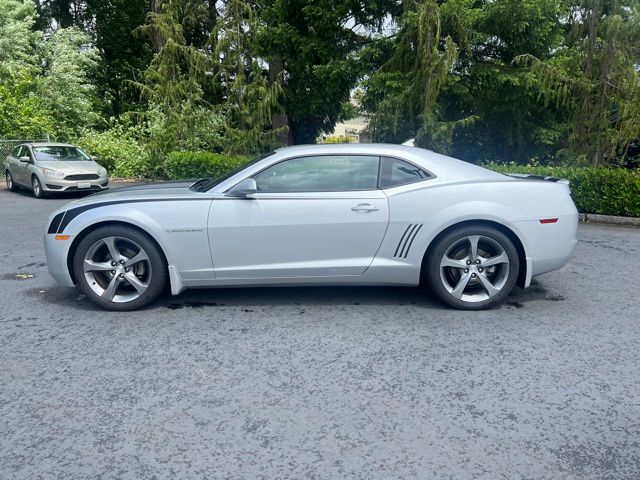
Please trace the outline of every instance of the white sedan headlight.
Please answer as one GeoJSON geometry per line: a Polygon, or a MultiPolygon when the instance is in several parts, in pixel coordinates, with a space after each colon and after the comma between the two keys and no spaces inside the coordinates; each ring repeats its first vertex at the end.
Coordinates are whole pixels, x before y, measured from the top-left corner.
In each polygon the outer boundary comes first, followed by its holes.
{"type": "Polygon", "coordinates": [[[64,173],[53,170],[46,168],[41,168],[43,167],[39,168],[39,169],[43,174],[48,176],[57,178],[61,178],[66,177],[64,173]]]}
{"type": "Polygon", "coordinates": [[[103,167],[101,167],[98,172],[99,175],[102,176],[107,175],[107,170],[103,167]]]}

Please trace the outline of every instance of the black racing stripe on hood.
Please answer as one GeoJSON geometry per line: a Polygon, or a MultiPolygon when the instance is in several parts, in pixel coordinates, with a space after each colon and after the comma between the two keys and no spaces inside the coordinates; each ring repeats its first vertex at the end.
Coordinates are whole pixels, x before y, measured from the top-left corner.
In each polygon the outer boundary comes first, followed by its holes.
{"type": "Polygon", "coordinates": [[[211,201],[211,198],[166,198],[162,199],[142,199],[118,200],[96,203],[94,203],[73,208],[57,215],[49,228],[48,233],[62,233],[69,223],[80,214],[92,209],[101,207],[119,204],[138,203],[161,202],[192,201],[211,201]],[[63,216],[56,231],[51,231],[52,227],[59,215],[63,215],[63,216]]]}

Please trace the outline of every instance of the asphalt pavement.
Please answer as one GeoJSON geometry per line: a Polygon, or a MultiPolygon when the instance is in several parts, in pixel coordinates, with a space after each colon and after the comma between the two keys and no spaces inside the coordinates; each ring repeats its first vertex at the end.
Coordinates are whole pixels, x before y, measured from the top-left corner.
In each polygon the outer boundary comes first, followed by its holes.
{"type": "Polygon", "coordinates": [[[189,291],[177,297],[165,297],[143,312],[117,313],[100,310],[74,289],[58,287],[47,273],[42,238],[48,213],[72,198],[38,200],[0,188],[0,479],[256,478],[367,479],[640,479],[640,229],[580,224],[577,253],[564,269],[539,277],[531,288],[515,292],[502,307],[484,312],[460,312],[444,307],[418,288],[262,288],[189,291]]]}

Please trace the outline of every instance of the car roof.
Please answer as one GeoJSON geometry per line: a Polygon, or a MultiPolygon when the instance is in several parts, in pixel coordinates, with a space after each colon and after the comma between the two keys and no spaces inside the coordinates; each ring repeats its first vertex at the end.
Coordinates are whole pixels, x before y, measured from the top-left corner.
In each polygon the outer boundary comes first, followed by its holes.
{"type": "Polygon", "coordinates": [[[415,147],[391,144],[379,143],[345,143],[341,144],[312,144],[289,146],[278,149],[275,151],[297,154],[306,152],[313,153],[318,153],[319,151],[334,152],[340,151],[358,153],[368,152],[378,154],[396,152],[401,151],[407,153],[415,152],[415,147]]]}
{"type": "Polygon", "coordinates": [[[39,147],[57,146],[62,147],[77,147],[74,145],[66,143],[48,142],[29,142],[21,144],[22,146],[39,147]]]}

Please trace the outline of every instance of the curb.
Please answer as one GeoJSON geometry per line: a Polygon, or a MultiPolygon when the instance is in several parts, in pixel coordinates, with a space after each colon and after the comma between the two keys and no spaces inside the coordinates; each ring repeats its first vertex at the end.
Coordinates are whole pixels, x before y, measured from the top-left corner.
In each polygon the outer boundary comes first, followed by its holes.
{"type": "Polygon", "coordinates": [[[611,216],[607,215],[591,214],[586,214],[582,213],[578,215],[581,222],[594,223],[614,225],[622,225],[640,227],[640,218],[633,217],[611,216]]]}

